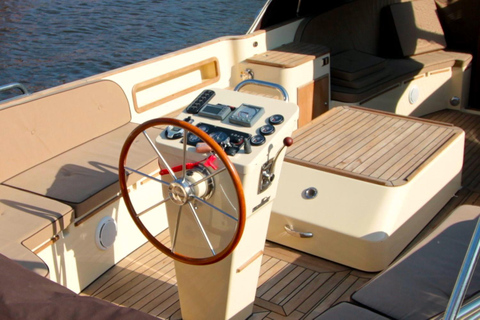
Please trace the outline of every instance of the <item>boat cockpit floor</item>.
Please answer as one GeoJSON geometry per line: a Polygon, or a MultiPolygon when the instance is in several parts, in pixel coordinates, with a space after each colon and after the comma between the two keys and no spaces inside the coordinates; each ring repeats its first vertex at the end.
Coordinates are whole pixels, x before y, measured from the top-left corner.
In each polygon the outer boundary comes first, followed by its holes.
{"type": "MultiPolygon", "coordinates": [[[[374,274],[362,272],[271,243],[267,241],[257,288],[257,292],[254,309],[254,314],[248,319],[312,319],[324,311],[333,304],[342,301],[348,300],[351,294],[370,279],[374,274]]],[[[82,294],[93,296],[124,306],[131,307],[156,316],[161,319],[181,319],[181,314],[176,283],[175,272],[172,259],[163,254],[148,242],[113,267],[83,291],[82,294]]],[[[159,237],[167,236],[169,232],[164,232],[159,237]]]]}
{"type": "MultiPolygon", "coordinates": [[[[362,272],[291,249],[268,242],[267,241],[259,279],[253,315],[248,319],[314,319],[324,311],[340,301],[348,301],[352,293],[358,289],[376,274],[362,272]]],[[[148,243],[138,249],[109,270],[83,291],[82,294],[93,296],[124,306],[131,307],[156,316],[161,319],[181,319],[181,314],[173,261],[148,243]]],[[[420,239],[457,207],[463,204],[480,205],[480,116],[449,110],[445,110],[424,117],[433,120],[451,123],[464,129],[466,134],[463,176],[463,188],[446,205],[432,222],[416,239],[420,239]]],[[[167,230],[158,237],[169,236],[167,230]]]]}

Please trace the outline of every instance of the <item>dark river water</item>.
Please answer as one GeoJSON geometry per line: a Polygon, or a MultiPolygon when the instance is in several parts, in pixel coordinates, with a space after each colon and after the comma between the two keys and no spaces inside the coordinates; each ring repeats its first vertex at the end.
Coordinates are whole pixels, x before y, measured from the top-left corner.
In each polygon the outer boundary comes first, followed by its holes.
{"type": "Polygon", "coordinates": [[[213,0],[205,1],[187,0],[91,0],[87,1],[71,0],[0,0],[0,85],[12,82],[21,82],[32,92],[55,86],[180,49],[225,35],[236,35],[246,33],[266,0],[213,0]]]}

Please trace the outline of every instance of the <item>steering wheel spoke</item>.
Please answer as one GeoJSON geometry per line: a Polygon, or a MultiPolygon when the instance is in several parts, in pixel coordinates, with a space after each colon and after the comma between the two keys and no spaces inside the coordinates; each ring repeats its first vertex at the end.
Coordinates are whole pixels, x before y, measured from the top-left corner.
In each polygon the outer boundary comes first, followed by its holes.
{"type": "Polygon", "coordinates": [[[148,174],[142,172],[138,170],[128,167],[124,167],[124,170],[129,172],[131,173],[135,173],[140,175],[151,180],[168,186],[169,184],[169,183],[165,181],[154,177],[148,174]]]}
{"type": "Polygon", "coordinates": [[[183,206],[180,206],[177,215],[177,219],[175,228],[172,241],[171,244],[171,249],[172,253],[174,253],[178,234],[179,231],[180,221],[182,213],[183,206]]]}
{"type": "Polygon", "coordinates": [[[191,202],[188,203],[192,214],[198,227],[200,230],[209,248],[212,253],[212,256],[215,256],[216,254],[211,242],[200,220],[196,211],[191,202]]]}
{"type": "Polygon", "coordinates": [[[214,263],[227,257],[236,247],[242,236],[246,217],[244,193],[240,179],[233,165],[221,146],[216,143],[211,137],[200,129],[187,122],[170,118],[159,118],[140,125],[129,135],[122,149],[119,164],[119,179],[121,192],[128,210],[138,228],[153,245],[167,255],[179,261],[190,264],[203,265],[214,263]],[[153,148],[158,158],[158,162],[163,168],[159,173],[169,175],[165,180],[143,173],[137,169],[126,166],[128,155],[133,141],[143,134],[153,148]],[[163,192],[153,194],[148,196],[163,197],[138,214],[127,189],[126,177],[128,173],[135,173],[161,184],[163,192]],[[143,221],[151,221],[151,219],[139,219],[151,210],[164,205],[170,226],[170,238],[161,240],[151,233],[143,221]],[[182,128],[184,132],[184,138],[181,144],[176,140],[165,140],[169,147],[169,153],[163,154],[162,143],[156,144],[145,131],[151,127],[169,125],[182,128]],[[195,135],[211,148],[211,156],[200,161],[187,161],[190,159],[198,159],[198,154],[189,150],[186,137],[189,133],[195,135]],[[181,158],[181,164],[174,167],[169,165],[166,160],[177,159],[181,158]],[[235,214],[227,213],[232,210],[221,208],[222,202],[234,208],[235,214]],[[236,201],[232,201],[235,197],[227,196],[224,187],[233,189],[228,194],[236,194],[236,201]],[[223,164],[219,169],[213,164],[215,158],[223,164]],[[222,192],[215,192],[218,183],[222,192]],[[190,214],[186,214],[185,205],[189,207],[190,214]],[[220,180],[219,173],[228,172],[227,176],[222,175],[220,180]],[[192,235],[196,229],[197,235],[192,235]],[[202,204],[197,207],[194,203],[202,204]],[[205,249],[201,248],[203,242],[205,249]],[[175,154],[171,154],[173,149],[175,154]]]}
{"type": "Polygon", "coordinates": [[[231,215],[225,211],[217,207],[211,203],[200,198],[195,196],[195,199],[203,203],[217,211],[228,217],[233,220],[238,222],[238,219],[232,215],[231,215]]]}
{"type": "Polygon", "coordinates": [[[174,172],[165,159],[158,149],[155,144],[151,139],[146,130],[143,130],[142,132],[145,137],[154,150],[161,161],[168,171],[171,176],[175,179],[176,179],[176,176],[174,172]]]}

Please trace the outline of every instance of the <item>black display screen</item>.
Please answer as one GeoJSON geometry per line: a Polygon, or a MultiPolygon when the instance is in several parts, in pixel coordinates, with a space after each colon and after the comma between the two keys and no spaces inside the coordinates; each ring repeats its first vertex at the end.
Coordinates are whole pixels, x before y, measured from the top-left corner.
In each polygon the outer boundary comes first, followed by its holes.
{"type": "Polygon", "coordinates": [[[215,106],[209,105],[208,105],[202,109],[202,111],[208,113],[217,115],[218,114],[222,111],[222,107],[215,106]]]}

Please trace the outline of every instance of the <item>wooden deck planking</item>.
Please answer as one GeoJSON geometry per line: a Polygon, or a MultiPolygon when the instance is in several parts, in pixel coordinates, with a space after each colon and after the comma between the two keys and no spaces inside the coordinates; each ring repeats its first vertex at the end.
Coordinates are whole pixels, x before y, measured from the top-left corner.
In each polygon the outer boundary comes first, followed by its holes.
{"type": "MultiPolygon", "coordinates": [[[[356,275],[354,270],[271,243],[267,243],[262,263],[255,306],[255,313],[249,319],[292,319],[297,317],[303,317],[310,312],[328,307],[329,303],[345,300],[356,286],[352,287],[353,283],[364,284],[372,275],[360,272],[356,275]]],[[[181,314],[176,284],[175,273],[172,260],[161,253],[148,242],[108,271],[97,280],[84,290],[82,294],[94,296],[116,304],[137,309],[155,316],[161,319],[181,319],[181,314]],[[139,264],[146,264],[142,269],[139,264]],[[135,256],[138,260],[132,261],[135,256]]]]}
{"type": "Polygon", "coordinates": [[[320,45],[307,43],[295,42],[280,46],[280,47],[261,53],[247,59],[246,61],[251,63],[284,68],[292,68],[298,66],[328,53],[330,51],[327,47],[320,45]]]}
{"type": "MultiPolygon", "coordinates": [[[[358,135],[349,141],[346,142],[343,146],[343,150],[339,149],[327,156],[326,158],[322,159],[320,163],[338,168],[340,169],[342,165],[344,166],[351,161],[348,159],[357,152],[361,151],[364,147],[370,143],[376,138],[382,134],[384,126],[386,126],[393,121],[390,119],[385,118],[378,121],[367,127],[365,133],[364,132],[365,137],[358,135]]],[[[358,156],[354,156],[353,160],[355,160],[358,156]]]]}
{"type": "MultiPolygon", "coordinates": [[[[399,168],[393,168],[385,173],[383,178],[390,180],[397,180],[401,178],[402,172],[412,172],[423,163],[427,160],[430,154],[441,147],[452,135],[446,130],[442,131],[438,129],[430,138],[435,138],[435,140],[430,139],[426,139],[418,144],[417,148],[418,148],[417,154],[410,159],[405,159],[403,166],[399,168]]],[[[400,161],[398,165],[401,165],[400,161]]]]}

